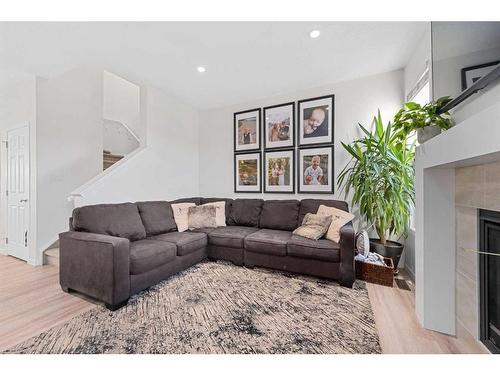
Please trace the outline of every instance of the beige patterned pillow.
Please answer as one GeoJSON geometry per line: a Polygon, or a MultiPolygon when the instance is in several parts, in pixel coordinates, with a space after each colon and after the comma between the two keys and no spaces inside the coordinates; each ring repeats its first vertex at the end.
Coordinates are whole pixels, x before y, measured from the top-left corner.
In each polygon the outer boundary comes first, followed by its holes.
{"type": "Polygon", "coordinates": [[[188,210],[191,206],[192,207],[196,205],[193,203],[177,203],[175,204],[171,204],[172,210],[174,215],[174,219],[176,223],[178,232],[183,232],[187,230],[188,230],[188,210]]]}
{"type": "Polygon", "coordinates": [[[201,205],[201,206],[188,207],[188,225],[189,229],[206,228],[213,228],[217,227],[216,218],[216,206],[207,206],[201,205]]]}
{"type": "Polygon", "coordinates": [[[318,215],[332,216],[332,221],[329,227],[325,237],[330,240],[336,242],[340,242],[340,230],[344,225],[353,220],[355,216],[348,212],[332,207],[328,207],[321,204],[317,212],[318,215]]]}
{"type": "Polygon", "coordinates": [[[216,209],[216,221],[217,227],[224,226],[226,226],[226,222],[225,207],[226,202],[224,201],[218,201],[216,202],[212,202],[201,205],[204,206],[214,206],[216,209]]]}
{"type": "Polygon", "coordinates": [[[302,225],[293,231],[293,234],[307,238],[317,240],[323,236],[327,231],[330,225],[332,219],[331,216],[325,216],[311,213],[307,213],[304,218],[302,225]]]}

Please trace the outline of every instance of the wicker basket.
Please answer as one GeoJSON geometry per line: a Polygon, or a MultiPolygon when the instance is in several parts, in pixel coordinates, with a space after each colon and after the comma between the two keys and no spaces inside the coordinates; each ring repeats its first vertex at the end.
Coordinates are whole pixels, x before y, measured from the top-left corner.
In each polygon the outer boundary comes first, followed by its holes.
{"type": "Polygon", "coordinates": [[[392,259],[384,257],[384,261],[386,264],[386,266],[379,265],[365,262],[357,261],[355,263],[356,278],[367,282],[386,286],[393,287],[393,281],[394,267],[392,259]]]}

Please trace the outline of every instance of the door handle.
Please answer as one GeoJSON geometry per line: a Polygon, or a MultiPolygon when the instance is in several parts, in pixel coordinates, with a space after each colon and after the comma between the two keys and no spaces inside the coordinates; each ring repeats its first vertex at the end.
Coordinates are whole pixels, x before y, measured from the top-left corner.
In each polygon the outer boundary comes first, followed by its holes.
{"type": "Polygon", "coordinates": [[[27,199],[21,199],[20,201],[21,203],[25,203],[29,200],[27,199]]]}

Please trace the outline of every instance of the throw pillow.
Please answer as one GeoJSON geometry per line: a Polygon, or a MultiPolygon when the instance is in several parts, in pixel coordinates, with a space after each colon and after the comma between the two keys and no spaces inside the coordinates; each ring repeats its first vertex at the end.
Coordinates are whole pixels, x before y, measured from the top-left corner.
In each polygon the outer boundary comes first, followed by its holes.
{"type": "Polygon", "coordinates": [[[329,227],[325,237],[330,240],[339,243],[340,239],[340,230],[344,225],[353,220],[355,216],[348,212],[332,207],[328,207],[321,204],[317,212],[318,215],[328,216],[332,216],[332,221],[329,227]]]}
{"type": "Polygon", "coordinates": [[[216,208],[216,226],[218,227],[222,226],[226,226],[226,219],[225,208],[226,202],[224,201],[219,201],[215,202],[211,202],[203,204],[202,206],[212,206],[216,208]]]}
{"type": "Polygon", "coordinates": [[[188,207],[188,226],[190,230],[200,228],[213,228],[217,227],[216,218],[216,213],[217,209],[215,206],[211,206],[199,205],[201,206],[188,207]]]}
{"type": "Polygon", "coordinates": [[[188,230],[189,226],[188,225],[188,210],[190,207],[194,207],[196,205],[193,203],[178,203],[176,204],[171,204],[172,209],[174,216],[175,224],[176,222],[178,232],[183,232],[187,230],[188,230]]]}
{"type": "Polygon", "coordinates": [[[293,231],[293,234],[307,238],[317,240],[323,236],[327,231],[330,225],[332,219],[331,216],[326,216],[315,214],[307,213],[304,218],[302,225],[293,231]]]}

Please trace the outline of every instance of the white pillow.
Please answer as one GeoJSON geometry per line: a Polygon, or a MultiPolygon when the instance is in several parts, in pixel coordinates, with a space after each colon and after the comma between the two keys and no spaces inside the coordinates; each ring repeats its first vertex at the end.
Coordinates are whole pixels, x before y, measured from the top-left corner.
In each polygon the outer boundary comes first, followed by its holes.
{"type": "Polygon", "coordinates": [[[172,209],[175,221],[177,226],[178,232],[183,232],[187,230],[188,230],[189,226],[188,225],[188,213],[189,207],[192,207],[197,206],[193,203],[179,203],[175,204],[171,204],[172,209]]]}
{"type": "Polygon", "coordinates": [[[321,204],[317,212],[318,215],[331,216],[332,220],[328,230],[325,236],[328,239],[335,242],[340,242],[340,229],[346,224],[352,220],[355,216],[350,213],[333,207],[329,207],[321,204]]]}
{"type": "Polygon", "coordinates": [[[226,201],[219,201],[215,202],[212,202],[201,205],[204,206],[215,206],[216,208],[216,223],[217,227],[224,226],[226,226],[225,205],[226,201]]]}

